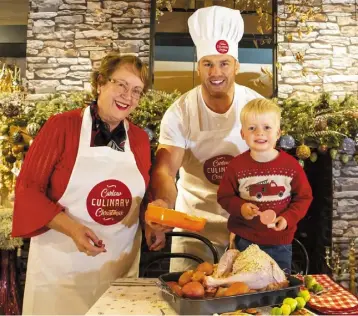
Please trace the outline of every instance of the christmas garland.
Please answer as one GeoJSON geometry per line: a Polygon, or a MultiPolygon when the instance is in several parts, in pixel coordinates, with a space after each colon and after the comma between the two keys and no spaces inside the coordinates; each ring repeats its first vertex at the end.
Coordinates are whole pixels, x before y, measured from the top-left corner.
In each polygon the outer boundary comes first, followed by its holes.
{"type": "Polygon", "coordinates": [[[317,159],[319,154],[324,154],[329,151],[332,159],[340,159],[344,164],[354,159],[358,164],[358,99],[352,95],[347,96],[342,100],[333,100],[328,93],[323,93],[317,100],[309,101],[302,101],[295,99],[288,99],[283,101],[280,105],[282,109],[282,122],[281,126],[283,135],[279,141],[280,147],[284,149],[289,150],[297,146],[296,150],[296,154],[302,165],[304,160],[309,158],[314,163],[317,159]]]}

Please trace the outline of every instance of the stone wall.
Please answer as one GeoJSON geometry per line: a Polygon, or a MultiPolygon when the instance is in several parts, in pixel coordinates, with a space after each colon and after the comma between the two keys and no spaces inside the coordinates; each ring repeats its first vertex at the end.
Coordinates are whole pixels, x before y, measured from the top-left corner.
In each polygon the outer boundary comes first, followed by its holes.
{"type": "Polygon", "coordinates": [[[150,15],[150,0],[134,1],[65,0],[31,0],[29,13],[27,43],[27,59],[26,84],[30,92],[34,94],[40,94],[79,90],[90,89],[89,79],[92,67],[97,67],[101,58],[109,51],[116,50],[123,54],[135,54],[148,64],[149,57],[150,15]]]}
{"type": "Polygon", "coordinates": [[[312,8],[316,13],[313,20],[305,22],[306,27],[310,26],[312,30],[310,34],[300,37],[297,31],[298,20],[294,15],[289,13],[289,5],[301,6],[302,0],[278,0],[278,15],[280,19],[278,26],[279,57],[278,62],[283,66],[278,72],[278,98],[286,98],[292,96],[302,98],[311,98],[322,92],[330,92],[333,97],[340,97],[346,94],[358,94],[358,47],[357,0],[312,0],[312,8]],[[294,55],[299,52],[305,57],[302,64],[297,62],[294,55]],[[288,43],[286,35],[290,33],[293,35],[292,42],[288,43]]]}
{"type": "MultiPolygon", "coordinates": [[[[351,161],[344,165],[337,159],[333,164],[333,189],[334,193],[333,198],[333,220],[332,241],[334,245],[337,245],[342,252],[342,258],[346,264],[347,263],[349,248],[349,244],[352,238],[357,240],[358,234],[358,168],[357,164],[351,161]]],[[[349,277],[347,273],[344,273],[341,277],[335,276],[344,282],[342,282],[348,289],[348,281],[349,277]]],[[[358,267],[358,259],[357,261],[356,268],[358,267]]],[[[357,260],[358,258],[358,252],[357,254],[357,260]]]]}

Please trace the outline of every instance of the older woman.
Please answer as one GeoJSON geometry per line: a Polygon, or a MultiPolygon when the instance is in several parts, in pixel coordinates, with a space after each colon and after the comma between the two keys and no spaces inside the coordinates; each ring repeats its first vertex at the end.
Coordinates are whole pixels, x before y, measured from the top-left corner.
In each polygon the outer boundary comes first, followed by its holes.
{"type": "MultiPolygon", "coordinates": [[[[97,101],[83,110],[78,109],[54,116],[48,120],[30,147],[17,182],[13,224],[13,236],[32,237],[28,262],[23,312],[27,314],[84,314],[108,287],[111,281],[119,277],[134,277],[138,276],[141,239],[141,231],[139,223],[140,207],[149,181],[150,155],[149,141],[145,132],[125,119],[138,105],[141,95],[146,91],[148,76],[147,68],[137,57],[111,54],[103,59],[98,71],[93,73],[92,84],[97,101]]],[[[150,232],[147,235],[156,238],[152,247],[156,250],[162,247],[164,243],[163,234],[150,232]]]]}

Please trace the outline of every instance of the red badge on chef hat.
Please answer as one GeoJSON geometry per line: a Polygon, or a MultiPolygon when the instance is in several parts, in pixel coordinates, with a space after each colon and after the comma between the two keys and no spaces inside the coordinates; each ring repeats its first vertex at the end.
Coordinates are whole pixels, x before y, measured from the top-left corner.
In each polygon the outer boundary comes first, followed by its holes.
{"type": "Polygon", "coordinates": [[[92,219],[96,222],[103,225],[113,225],[123,220],[129,212],[132,204],[132,196],[128,187],[120,181],[112,179],[104,181],[98,184],[92,189],[88,195],[86,204],[88,212],[92,219]]]}
{"type": "Polygon", "coordinates": [[[189,32],[196,48],[197,61],[206,56],[222,54],[227,54],[238,60],[238,44],[242,37],[244,32],[244,23],[240,11],[221,6],[208,6],[210,7],[201,8],[197,10],[189,17],[188,22],[189,32]]]}
{"type": "Polygon", "coordinates": [[[223,177],[224,173],[225,172],[228,165],[233,158],[233,156],[229,155],[220,155],[211,158],[204,163],[204,167],[203,171],[207,179],[212,183],[218,185],[223,177]]]}
{"type": "Polygon", "coordinates": [[[229,43],[228,45],[227,41],[223,40],[219,40],[218,42],[217,40],[216,46],[216,50],[221,54],[226,54],[229,50],[229,43]]]}

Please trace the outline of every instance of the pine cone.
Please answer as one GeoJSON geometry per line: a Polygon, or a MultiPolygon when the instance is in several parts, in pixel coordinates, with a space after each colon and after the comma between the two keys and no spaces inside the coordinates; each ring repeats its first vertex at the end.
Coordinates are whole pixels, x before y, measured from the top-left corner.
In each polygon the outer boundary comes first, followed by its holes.
{"type": "Polygon", "coordinates": [[[12,155],[9,155],[5,157],[5,161],[12,164],[13,163],[16,161],[16,157],[12,155]]]}
{"type": "Polygon", "coordinates": [[[5,107],[4,106],[3,113],[6,117],[11,118],[17,116],[20,112],[19,108],[15,106],[10,104],[11,105],[9,105],[5,107]]]}
{"type": "Polygon", "coordinates": [[[322,131],[326,129],[327,127],[327,120],[323,118],[319,118],[321,119],[315,120],[315,130],[318,131],[322,131]]]}

